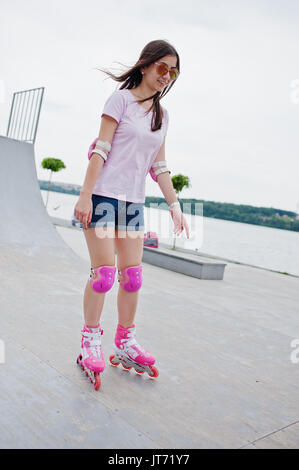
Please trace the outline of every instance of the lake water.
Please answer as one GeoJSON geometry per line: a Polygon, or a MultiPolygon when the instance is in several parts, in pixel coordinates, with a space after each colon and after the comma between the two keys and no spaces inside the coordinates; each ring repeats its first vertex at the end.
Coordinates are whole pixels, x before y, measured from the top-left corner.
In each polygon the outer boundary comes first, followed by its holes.
{"type": "MultiPolygon", "coordinates": [[[[188,249],[198,250],[198,252],[243,263],[289,273],[299,276],[299,233],[285,230],[204,217],[203,216],[185,214],[190,230],[190,239],[186,238],[185,232],[176,238],[176,246],[188,249]]],[[[172,220],[169,212],[153,208],[145,208],[145,231],[153,231],[157,233],[159,240],[172,246],[173,242],[172,232],[173,228],[172,220]]],[[[71,220],[73,212],[78,196],[69,195],[64,193],[50,192],[47,210],[50,216],[71,220]]],[[[41,190],[42,197],[45,203],[48,192],[41,190]]]]}

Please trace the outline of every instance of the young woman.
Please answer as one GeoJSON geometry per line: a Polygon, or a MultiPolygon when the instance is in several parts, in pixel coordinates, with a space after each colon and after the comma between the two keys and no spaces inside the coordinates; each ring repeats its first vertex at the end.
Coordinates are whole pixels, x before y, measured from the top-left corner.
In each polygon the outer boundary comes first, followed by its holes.
{"type": "Polygon", "coordinates": [[[174,47],[164,40],[155,40],[147,44],[142,51],[136,64],[126,72],[119,76],[106,72],[112,79],[123,83],[107,100],[103,109],[99,136],[92,145],[89,152],[90,160],[79,199],[74,210],[75,217],[81,222],[89,251],[91,263],[91,274],[86,286],[84,296],[84,314],[85,324],[82,332],[81,353],[77,361],[84,370],[91,371],[90,378],[96,389],[100,386],[100,375],[105,366],[101,344],[102,330],[99,323],[106,292],[113,286],[116,271],[114,251],[116,247],[119,288],[117,301],[118,311],[118,324],[115,337],[115,356],[110,357],[111,365],[118,365],[120,361],[127,370],[133,366],[138,373],[146,372],[153,377],[158,375],[153,355],[143,349],[136,341],[134,322],[138,299],[138,292],[142,284],[142,259],[144,235],[144,221],[143,216],[145,197],[145,181],[148,171],[158,184],[170,208],[174,226],[174,234],[180,234],[184,228],[189,239],[189,229],[175,194],[165,159],[165,140],[168,124],[168,114],[166,109],[160,105],[160,100],[172,87],[179,74],[179,56],[174,47]]]}

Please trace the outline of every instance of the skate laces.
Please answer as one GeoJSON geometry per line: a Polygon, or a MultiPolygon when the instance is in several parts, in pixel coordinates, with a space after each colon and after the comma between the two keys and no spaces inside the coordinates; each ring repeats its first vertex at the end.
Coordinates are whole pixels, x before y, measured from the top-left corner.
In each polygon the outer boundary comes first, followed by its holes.
{"type": "Polygon", "coordinates": [[[138,349],[143,352],[145,352],[145,351],[137,342],[137,341],[135,337],[135,333],[136,329],[134,327],[128,334],[127,332],[127,337],[120,340],[121,344],[123,344],[125,350],[129,349],[130,347],[134,346],[138,349]]]}
{"type": "Polygon", "coordinates": [[[86,339],[89,343],[88,347],[91,351],[91,352],[94,356],[101,357],[101,332],[91,333],[84,331],[82,331],[83,343],[84,348],[85,346],[86,339]]]}

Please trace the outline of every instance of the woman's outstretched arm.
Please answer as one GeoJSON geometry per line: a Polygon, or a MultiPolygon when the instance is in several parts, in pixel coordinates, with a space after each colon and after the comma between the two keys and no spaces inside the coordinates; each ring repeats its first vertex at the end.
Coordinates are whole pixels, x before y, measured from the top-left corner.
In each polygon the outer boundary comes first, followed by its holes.
{"type": "MultiPolygon", "coordinates": [[[[157,175],[157,182],[163,194],[168,205],[178,201],[176,194],[174,190],[171,178],[169,172],[164,172],[157,175]]],[[[174,224],[174,233],[178,235],[185,229],[186,231],[187,238],[189,238],[189,228],[184,216],[182,212],[179,204],[178,204],[171,208],[171,214],[174,224]]],[[[165,161],[165,137],[164,141],[155,159],[155,163],[165,161]]],[[[166,164],[160,168],[167,168],[166,164]]]]}

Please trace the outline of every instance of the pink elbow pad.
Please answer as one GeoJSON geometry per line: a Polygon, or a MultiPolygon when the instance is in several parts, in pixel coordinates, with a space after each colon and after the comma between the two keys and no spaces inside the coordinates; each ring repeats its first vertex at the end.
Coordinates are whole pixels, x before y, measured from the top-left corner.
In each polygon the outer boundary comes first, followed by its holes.
{"type": "Polygon", "coordinates": [[[94,149],[96,146],[96,145],[98,138],[96,138],[92,143],[89,148],[88,155],[88,156],[89,161],[91,157],[94,149]]]}
{"type": "Polygon", "coordinates": [[[156,183],[157,181],[157,177],[152,167],[149,172],[152,178],[156,183]]]}
{"type": "Polygon", "coordinates": [[[160,161],[153,163],[149,171],[150,174],[152,178],[156,183],[157,181],[157,176],[162,173],[169,172],[170,174],[170,170],[166,167],[166,160],[161,160],[163,161],[160,161]],[[161,167],[163,168],[158,168],[161,167]],[[159,169],[156,169],[157,168],[159,169]]]}

